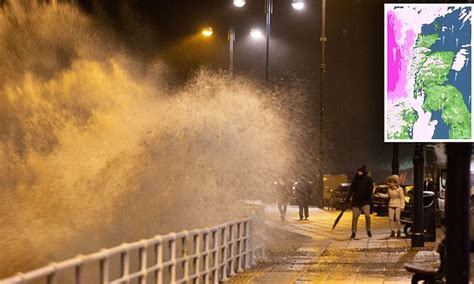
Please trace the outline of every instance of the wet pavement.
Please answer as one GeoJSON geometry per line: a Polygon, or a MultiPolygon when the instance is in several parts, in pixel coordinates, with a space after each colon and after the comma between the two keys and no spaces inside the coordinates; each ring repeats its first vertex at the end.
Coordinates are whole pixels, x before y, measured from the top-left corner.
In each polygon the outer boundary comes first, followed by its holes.
{"type": "MultiPolygon", "coordinates": [[[[358,233],[355,239],[350,239],[352,214],[350,210],[346,212],[333,232],[332,225],[340,211],[329,211],[316,208],[310,208],[310,220],[300,221],[296,207],[290,207],[286,221],[281,221],[275,205],[266,209],[266,236],[266,258],[262,259],[257,267],[239,274],[230,279],[230,283],[410,283],[412,274],[407,272],[403,267],[405,262],[414,262],[424,266],[439,267],[438,253],[434,252],[435,242],[425,242],[425,248],[411,248],[411,240],[406,238],[389,238],[388,217],[372,215],[372,238],[367,237],[365,226],[365,219],[363,215],[359,219],[358,233]]],[[[437,241],[444,237],[444,233],[438,228],[437,233],[437,241]]]]}

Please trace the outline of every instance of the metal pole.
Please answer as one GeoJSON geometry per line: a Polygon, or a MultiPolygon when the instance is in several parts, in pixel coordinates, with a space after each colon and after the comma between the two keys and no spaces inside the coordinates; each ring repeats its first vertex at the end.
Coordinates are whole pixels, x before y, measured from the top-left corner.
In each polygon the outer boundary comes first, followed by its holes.
{"type": "Polygon", "coordinates": [[[413,160],[414,168],[414,188],[412,212],[413,212],[413,232],[411,240],[411,247],[424,247],[424,235],[423,212],[423,177],[424,155],[423,143],[416,143],[415,148],[413,160]]]}
{"type": "Polygon", "coordinates": [[[326,68],[325,59],[325,44],[327,40],[326,33],[326,0],[321,0],[321,33],[320,37],[321,51],[320,76],[320,129],[319,138],[320,142],[319,149],[319,173],[320,187],[320,191],[321,197],[323,194],[323,189],[324,185],[323,176],[323,171],[322,167],[323,163],[323,129],[324,125],[323,121],[324,117],[323,97],[324,91],[324,77],[326,68]]]}
{"type": "Polygon", "coordinates": [[[234,50],[235,32],[233,26],[230,26],[228,32],[229,50],[229,72],[230,76],[233,76],[234,70],[234,50]]]}
{"type": "Polygon", "coordinates": [[[399,175],[399,144],[397,143],[393,143],[392,160],[392,174],[395,175],[399,175]]]}
{"type": "Polygon", "coordinates": [[[446,277],[447,283],[469,283],[470,261],[470,170],[471,150],[472,144],[468,143],[447,143],[447,163],[446,208],[446,230],[447,252],[447,273],[446,277]]]}
{"type": "Polygon", "coordinates": [[[269,61],[270,41],[271,21],[271,15],[273,12],[273,0],[265,0],[265,4],[266,22],[266,61],[265,78],[265,82],[268,83],[269,69],[269,61]]]}

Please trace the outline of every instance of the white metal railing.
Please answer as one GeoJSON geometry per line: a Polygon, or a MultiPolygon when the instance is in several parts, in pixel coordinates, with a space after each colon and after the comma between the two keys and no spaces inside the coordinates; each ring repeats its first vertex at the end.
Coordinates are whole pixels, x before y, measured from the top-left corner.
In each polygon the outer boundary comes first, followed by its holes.
{"type": "Polygon", "coordinates": [[[257,258],[263,256],[263,222],[260,217],[255,216],[226,223],[215,227],[170,234],[132,243],[125,243],[119,246],[101,251],[85,256],[80,255],[72,259],[49,265],[27,273],[20,273],[13,277],[0,280],[0,284],[13,283],[27,283],[40,280],[44,283],[50,284],[63,283],[138,283],[142,284],[151,283],[216,283],[227,280],[227,277],[255,265],[257,258]]]}

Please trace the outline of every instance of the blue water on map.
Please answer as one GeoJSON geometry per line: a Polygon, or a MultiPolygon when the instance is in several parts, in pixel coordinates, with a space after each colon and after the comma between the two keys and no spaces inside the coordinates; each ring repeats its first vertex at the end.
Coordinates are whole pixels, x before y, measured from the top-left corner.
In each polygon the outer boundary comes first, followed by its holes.
{"type": "Polygon", "coordinates": [[[434,111],[436,112],[432,112],[432,115],[431,120],[437,120],[438,122],[437,126],[435,127],[435,131],[433,137],[431,138],[436,139],[445,139],[449,138],[449,128],[444,122],[441,118],[441,111],[434,111]]]}
{"type": "MultiPolygon", "coordinates": [[[[421,34],[426,35],[435,33],[439,33],[439,39],[431,46],[432,52],[445,51],[453,51],[456,55],[462,47],[468,51],[467,59],[464,66],[460,71],[450,70],[448,78],[444,85],[451,85],[461,92],[468,111],[471,112],[471,52],[471,25],[469,20],[464,23],[459,19],[462,11],[465,13],[470,12],[471,7],[464,7],[462,8],[452,9],[452,11],[444,16],[436,18],[431,24],[423,26],[421,34]]],[[[441,111],[432,113],[432,120],[438,120],[433,139],[449,139],[449,127],[441,120],[441,111]]]]}

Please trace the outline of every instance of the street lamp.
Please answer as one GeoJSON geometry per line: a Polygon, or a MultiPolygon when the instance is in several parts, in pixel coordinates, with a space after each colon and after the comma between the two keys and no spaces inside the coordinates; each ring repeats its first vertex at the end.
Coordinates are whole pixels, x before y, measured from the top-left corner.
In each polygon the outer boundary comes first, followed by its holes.
{"type": "Polygon", "coordinates": [[[292,0],[292,4],[291,2],[292,7],[296,10],[303,10],[305,8],[305,4],[303,0],[292,0]]]}
{"type": "Polygon", "coordinates": [[[254,39],[258,40],[262,38],[263,38],[263,36],[262,32],[258,29],[256,28],[252,28],[250,32],[250,36],[254,39]]]}
{"type": "Polygon", "coordinates": [[[234,6],[239,7],[239,8],[244,6],[246,3],[246,1],[244,0],[234,0],[233,2],[234,6]]]}
{"type": "Polygon", "coordinates": [[[201,34],[206,37],[209,37],[213,35],[213,29],[210,27],[205,27],[207,28],[202,29],[201,34]]]}

